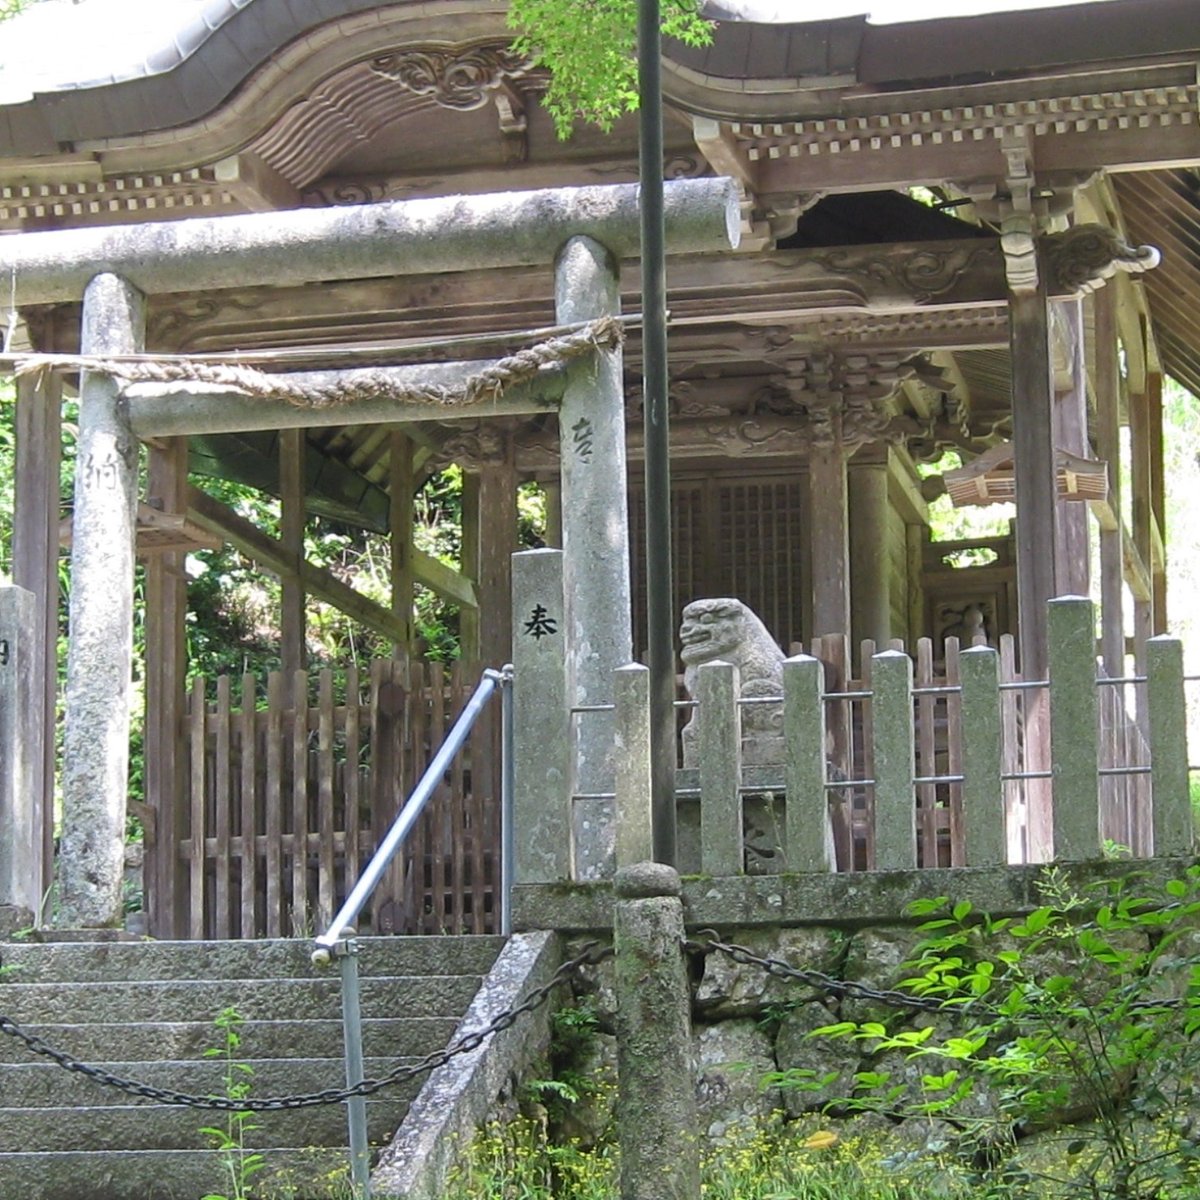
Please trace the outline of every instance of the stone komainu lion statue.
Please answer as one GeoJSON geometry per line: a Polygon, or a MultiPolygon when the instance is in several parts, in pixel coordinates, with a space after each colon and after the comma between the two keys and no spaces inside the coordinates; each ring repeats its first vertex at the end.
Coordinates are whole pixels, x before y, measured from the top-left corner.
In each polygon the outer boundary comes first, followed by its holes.
{"type": "MultiPolygon", "coordinates": [[[[693,601],[684,608],[680,630],[685,687],[690,697],[696,697],[698,667],[718,659],[736,665],[739,673],[740,699],[781,697],[783,689],[782,666],[785,656],[756,614],[736,598],[718,598],[693,601]]],[[[748,765],[782,764],[784,757],[782,704],[761,704],[742,707],[743,762],[748,765]]],[[[684,767],[697,766],[698,720],[695,714],[682,731],[684,767]]]]}

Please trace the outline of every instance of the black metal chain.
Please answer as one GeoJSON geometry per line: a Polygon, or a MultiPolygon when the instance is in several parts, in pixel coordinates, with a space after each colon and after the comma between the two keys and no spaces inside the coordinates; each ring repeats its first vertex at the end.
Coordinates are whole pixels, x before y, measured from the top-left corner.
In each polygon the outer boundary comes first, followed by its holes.
{"type": "MultiPolygon", "coordinates": [[[[722,942],[714,930],[706,929],[697,932],[702,941],[685,941],[685,948],[692,951],[714,950],[741,964],[756,966],[772,976],[798,981],[826,994],[868,1000],[891,1007],[928,1012],[962,1014],[973,1019],[1013,1022],[1021,1020],[1018,1014],[1005,1013],[984,1003],[981,997],[969,997],[960,1002],[932,997],[923,997],[893,989],[878,989],[856,981],[838,979],[822,972],[797,968],[783,960],[759,955],[739,944],[722,942]]],[[[1136,1001],[1129,1004],[1125,1011],[1150,1013],[1185,1007],[1186,1000],[1176,997],[1165,997],[1160,999],[1136,1001]]]]}
{"type": "Polygon", "coordinates": [[[477,1049],[487,1038],[512,1026],[522,1015],[533,1012],[547,1001],[552,992],[582,967],[600,963],[613,954],[612,948],[595,941],[586,944],[578,955],[562,964],[546,983],[532,990],[515,1006],[494,1018],[486,1027],[464,1035],[416,1062],[396,1067],[380,1078],[363,1080],[355,1086],[284,1097],[254,1098],[205,1097],[122,1078],[100,1067],[88,1064],[52,1046],[0,1013],[0,1032],[21,1041],[32,1053],[49,1059],[64,1069],[134,1096],[164,1104],[230,1112],[261,1112],[291,1110],[341,1103],[353,1097],[370,1095],[388,1086],[409,1080],[432,1071],[459,1056],[477,1049]]]}

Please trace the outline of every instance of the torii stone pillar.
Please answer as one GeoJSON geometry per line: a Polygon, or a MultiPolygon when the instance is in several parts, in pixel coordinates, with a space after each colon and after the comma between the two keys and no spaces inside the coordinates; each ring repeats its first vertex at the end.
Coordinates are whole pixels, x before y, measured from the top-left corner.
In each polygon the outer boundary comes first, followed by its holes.
{"type": "MultiPolygon", "coordinates": [[[[62,783],[63,827],[59,865],[58,926],[87,928],[117,926],[121,921],[130,719],[127,701],[132,668],[133,600],[138,447],[117,382],[112,376],[83,372],[80,396],[72,549],[72,575],[62,783]]],[[[145,314],[143,297],[133,286],[113,274],[99,274],[89,283],[84,294],[81,350],[84,355],[110,355],[140,352],[143,342],[145,314]]]]}
{"type": "MultiPolygon", "coordinates": [[[[568,698],[571,705],[611,704],[613,672],[632,659],[630,562],[629,557],[624,394],[621,350],[598,351],[595,360],[572,371],[559,414],[561,459],[565,610],[568,633],[568,698]]],[[[616,260],[606,248],[590,237],[574,237],[560,251],[556,265],[556,319],[563,324],[594,320],[619,311],[619,272],[616,260]]],[[[575,718],[576,761],[575,791],[586,794],[612,793],[614,783],[613,757],[614,729],[611,714],[588,713],[575,718]]],[[[581,799],[575,806],[576,871],[579,878],[591,878],[610,869],[612,803],[581,799]]]]}

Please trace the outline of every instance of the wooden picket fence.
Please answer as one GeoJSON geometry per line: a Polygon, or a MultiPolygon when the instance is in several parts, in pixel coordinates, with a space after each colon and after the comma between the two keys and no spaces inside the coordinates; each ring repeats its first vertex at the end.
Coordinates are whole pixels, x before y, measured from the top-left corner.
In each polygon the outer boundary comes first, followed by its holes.
{"type": "MultiPolygon", "coordinates": [[[[172,902],[191,938],[244,938],[309,935],[325,929],[471,693],[476,676],[460,666],[374,660],[366,672],[271,674],[264,692],[254,675],[243,675],[235,703],[233,678],[192,680],[185,735],[187,793],[184,838],[172,850],[175,865],[172,902]]],[[[499,820],[498,717],[487,712],[434,796],[364,918],[363,929],[379,933],[484,933],[496,929],[499,820]]]]}

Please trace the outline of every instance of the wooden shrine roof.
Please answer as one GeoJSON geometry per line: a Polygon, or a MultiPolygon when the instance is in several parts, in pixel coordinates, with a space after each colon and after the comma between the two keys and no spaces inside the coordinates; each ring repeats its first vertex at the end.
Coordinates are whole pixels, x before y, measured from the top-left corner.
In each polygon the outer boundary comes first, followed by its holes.
{"type": "MultiPolygon", "coordinates": [[[[708,50],[668,45],[665,66],[667,176],[731,174],[745,191],[742,250],[720,258],[672,262],[668,275],[676,452],[699,461],[803,455],[805,399],[823,388],[857,396],[869,436],[905,440],[919,456],[955,444],[971,455],[1007,435],[1010,409],[1004,262],[993,203],[1023,166],[1032,172],[1036,204],[1075,194],[1078,217],[1163,251],[1156,271],[1112,279],[1128,327],[1149,323],[1154,333],[1142,372],[1164,369],[1200,393],[1200,5],[1193,0],[1114,0],[1059,8],[878,26],[858,18],[770,26],[723,20],[708,50]],[[901,193],[921,185],[926,204],[901,193]]],[[[609,135],[586,129],[561,144],[538,101],[546,79],[510,54],[502,0],[214,0],[193,6],[167,43],[99,78],[69,78],[0,102],[0,232],[636,179],[636,125],[626,118],[609,135]]],[[[549,273],[514,271],[281,289],[253,286],[218,294],[154,297],[149,309],[148,346],[168,352],[325,346],[334,364],[338,346],[529,329],[554,323],[549,273]]],[[[314,509],[379,527],[387,518],[387,438],[378,429],[332,428],[308,434],[323,456],[310,493],[314,509]]],[[[276,487],[273,434],[194,438],[193,468],[276,487]]],[[[424,424],[412,429],[427,468],[449,457],[481,462],[496,451],[494,431],[424,424]]],[[[26,313],[35,341],[71,350],[77,313],[69,307],[26,313]]],[[[553,470],[553,437],[532,423],[517,441],[517,464],[525,471],[553,470]]],[[[627,346],[634,453],[640,347],[635,330],[627,346]]],[[[625,266],[621,285],[626,312],[639,306],[636,265],[625,266]]]]}

